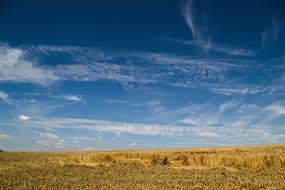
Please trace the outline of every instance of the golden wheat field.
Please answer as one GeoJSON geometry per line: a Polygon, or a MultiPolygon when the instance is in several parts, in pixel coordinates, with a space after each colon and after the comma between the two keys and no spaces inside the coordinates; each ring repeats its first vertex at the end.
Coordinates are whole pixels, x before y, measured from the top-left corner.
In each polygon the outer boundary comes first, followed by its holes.
{"type": "Polygon", "coordinates": [[[172,189],[257,189],[285,189],[285,145],[272,145],[270,146],[248,147],[214,148],[206,149],[181,149],[165,150],[143,151],[120,151],[98,152],[55,152],[51,153],[37,152],[0,152],[0,189],[6,190],[11,189],[100,189],[172,189]]]}

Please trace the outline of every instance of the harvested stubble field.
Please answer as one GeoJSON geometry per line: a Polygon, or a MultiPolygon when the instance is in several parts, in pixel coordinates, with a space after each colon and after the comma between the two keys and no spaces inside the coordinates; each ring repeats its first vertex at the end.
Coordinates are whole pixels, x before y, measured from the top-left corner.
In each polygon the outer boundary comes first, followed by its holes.
{"type": "Polygon", "coordinates": [[[181,149],[149,151],[122,151],[100,152],[71,152],[43,153],[37,152],[32,153],[4,152],[0,152],[0,189],[98,189],[196,189],[274,189],[285,189],[285,145],[274,145],[270,146],[248,147],[215,148],[207,149],[181,149]]]}

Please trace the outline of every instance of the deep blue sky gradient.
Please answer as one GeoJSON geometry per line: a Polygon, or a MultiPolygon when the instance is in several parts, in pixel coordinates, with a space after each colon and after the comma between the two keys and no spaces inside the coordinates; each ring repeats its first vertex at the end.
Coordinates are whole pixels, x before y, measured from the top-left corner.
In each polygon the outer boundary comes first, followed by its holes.
{"type": "Polygon", "coordinates": [[[198,147],[285,143],[285,53],[285,3],[281,0],[255,0],[247,1],[205,0],[123,1],[107,0],[102,1],[82,0],[41,0],[2,0],[0,4],[0,149],[15,150],[91,150],[114,149],[139,149],[185,147],[198,147]]]}

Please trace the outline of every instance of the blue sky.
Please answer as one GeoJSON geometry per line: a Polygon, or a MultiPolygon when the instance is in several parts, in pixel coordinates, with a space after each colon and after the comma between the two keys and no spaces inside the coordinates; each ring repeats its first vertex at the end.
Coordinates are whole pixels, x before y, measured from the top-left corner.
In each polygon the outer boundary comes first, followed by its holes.
{"type": "Polygon", "coordinates": [[[16,151],[66,151],[89,150],[174,148],[269,144],[285,142],[285,24],[285,4],[282,0],[266,1],[239,1],[231,2],[223,0],[211,1],[202,0],[162,1],[105,1],[31,1],[19,1],[10,0],[0,2],[0,145],[0,149],[16,151]]]}

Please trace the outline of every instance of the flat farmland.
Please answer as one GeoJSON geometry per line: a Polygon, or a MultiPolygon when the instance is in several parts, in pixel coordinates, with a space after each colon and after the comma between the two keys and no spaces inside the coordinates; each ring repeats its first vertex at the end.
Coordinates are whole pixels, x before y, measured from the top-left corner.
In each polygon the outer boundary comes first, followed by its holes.
{"type": "Polygon", "coordinates": [[[198,149],[180,149],[144,151],[119,151],[97,152],[0,152],[0,189],[92,189],[202,189],[285,189],[285,145],[271,145],[269,146],[245,147],[233,147],[198,149]]]}

